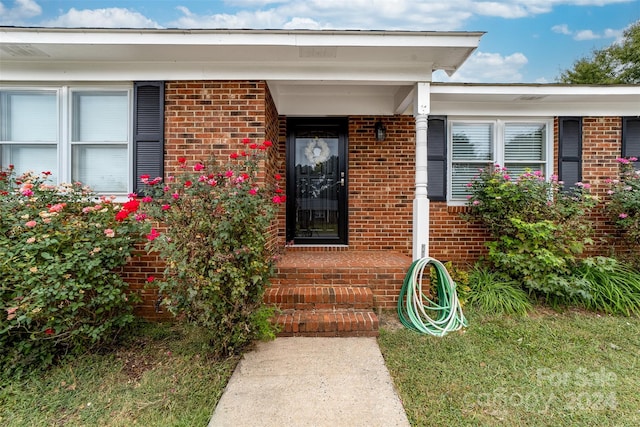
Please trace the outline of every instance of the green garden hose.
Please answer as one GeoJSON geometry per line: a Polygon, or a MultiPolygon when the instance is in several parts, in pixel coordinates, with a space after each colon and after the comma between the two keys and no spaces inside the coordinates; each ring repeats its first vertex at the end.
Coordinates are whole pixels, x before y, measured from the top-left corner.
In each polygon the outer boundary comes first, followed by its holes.
{"type": "Polygon", "coordinates": [[[468,325],[464,316],[457,296],[455,283],[442,263],[433,258],[425,257],[413,262],[405,278],[400,294],[397,311],[400,321],[408,328],[418,332],[442,337],[449,332],[456,331],[468,325]],[[430,264],[435,268],[437,281],[437,303],[428,298],[422,289],[424,271],[430,264]],[[435,321],[429,313],[435,316],[435,321]]]}

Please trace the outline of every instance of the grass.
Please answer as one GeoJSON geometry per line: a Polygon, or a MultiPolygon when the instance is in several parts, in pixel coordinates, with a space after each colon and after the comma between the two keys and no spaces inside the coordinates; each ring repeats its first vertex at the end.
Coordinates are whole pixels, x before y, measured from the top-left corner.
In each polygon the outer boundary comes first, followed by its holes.
{"type": "MultiPolygon", "coordinates": [[[[469,326],[465,331],[439,338],[421,335],[385,321],[379,339],[380,346],[412,426],[621,426],[640,425],[640,319],[636,317],[615,317],[575,311],[557,312],[537,307],[526,317],[489,316],[476,309],[466,308],[469,326]]],[[[43,373],[35,373],[17,381],[0,377],[0,426],[202,426],[206,425],[239,359],[218,362],[208,359],[198,330],[164,324],[143,324],[123,344],[101,354],[88,354],[68,361],[43,373]]]]}
{"type": "Polygon", "coordinates": [[[465,314],[469,320],[469,327],[464,331],[441,338],[426,336],[401,328],[382,328],[379,340],[380,347],[412,426],[621,426],[640,425],[640,319],[636,317],[614,317],[574,311],[559,313],[537,307],[528,317],[501,317],[485,315],[478,310],[466,309],[465,314]]]}
{"type": "Polygon", "coordinates": [[[68,361],[46,372],[34,373],[20,380],[0,378],[0,426],[206,426],[237,363],[237,358],[218,363],[208,359],[197,330],[168,324],[142,324],[123,344],[100,354],[88,354],[68,361]]]}

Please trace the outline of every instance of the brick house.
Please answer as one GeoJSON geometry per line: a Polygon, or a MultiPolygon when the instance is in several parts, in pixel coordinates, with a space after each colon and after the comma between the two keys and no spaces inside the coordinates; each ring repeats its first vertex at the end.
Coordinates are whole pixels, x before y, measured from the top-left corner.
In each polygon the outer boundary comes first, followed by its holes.
{"type": "MultiPolygon", "coordinates": [[[[617,174],[617,156],[640,156],[640,86],[569,86],[565,85],[432,83],[433,70],[456,71],[477,47],[483,32],[460,32],[231,30],[153,30],[59,29],[0,27],[0,162],[4,168],[11,162],[20,170],[51,170],[59,181],[81,180],[101,192],[123,196],[140,188],[139,175],[165,176],[174,170],[178,156],[197,161],[236,152],[244,138],[273,140],[275,148],[266,164],[267,172],[286,176],[287,205],[282,207],[272,233],[273,246],[287,249],[266,298],[288,309],[287,302],[310,302],[313,309],[337,308],[342,302],[393,309],[409,262],[426,255],[463,264],[475,261],[484,251],[485,233],[462,219],[468,183],[478,168],[491,163],[506,165],[510,170],[539,169],[566,182],[588,181],[601,196],[606,192],[604,180],[617,174]]],[[[155,257],[144,255],[134,259],[122,274],[146,300],[138,310],[147,317],[158,317],[155,291],[144,287],[144,278],[163,269],[155,257]]],[[[602,238],[613,231],[603,216],[596,218],[602,238]]],[[[363,321],[376,324],[375,314],[363,321]]]]}

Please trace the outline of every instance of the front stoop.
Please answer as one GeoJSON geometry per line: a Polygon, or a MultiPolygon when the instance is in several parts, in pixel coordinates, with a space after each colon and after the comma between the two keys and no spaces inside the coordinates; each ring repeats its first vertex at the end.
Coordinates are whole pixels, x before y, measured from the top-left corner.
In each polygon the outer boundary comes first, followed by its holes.
{"type": "Polygon", "coordinates": [[[410,257],[393,251],[373,250],[335,250],[331,247],[293,247],[288,249],[277,262],[271,288],[267,289],[264,298],[265,304],[277,306],[281,311],[273,320],[282,327],[280,336],[340,337],[345,336],[378,336],[378,319],[373,309],[395,309],[405,275],[412,261],[410,257]]]}
{"type": "Polygon", "coordinates": [[[281,328],[280,336],[335,337],[350,337],[357,336],[378,337],[378,317],[373,311],[373,294],[370,288],[364,287],[336,286],[288,286],[269,288],[265,294],[264,300],[267,305],[275,305],[282,311],[273,319],[281,328]]]}

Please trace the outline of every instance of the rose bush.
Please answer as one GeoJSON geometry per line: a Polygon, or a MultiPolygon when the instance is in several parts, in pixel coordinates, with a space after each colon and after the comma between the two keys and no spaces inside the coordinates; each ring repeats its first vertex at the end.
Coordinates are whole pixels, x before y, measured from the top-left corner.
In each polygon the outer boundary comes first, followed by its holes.
{"type": "Polygon", "coordinates": [[[232,154],[224,165],[213,160],[188,164],[185,158],[177,159],[182,172],[168,178],[141,176],[142,181],[147,184],[140,209],[150,225],[147,231],[148,250],[158,252],[167,265],[162,278],[149,277],[148,281],[158,286],[163,298],[163,303],[174,315],[206,328],[210,334],[211,349],[215,356],[223,357],[238,352],[252,339],[273,337],[275,331],[269,320],[274,310],[263,306],[262,298],[273,268],[274,253],[268,246],[269,230],[275,215],[277,205],[285,201],[285,197],[278,185],[279,175],[261,179],[260,165],[272,143],[268,141],[258,144],[245,139],[245,150],[232,154]],[[266,180],[272,182],[268,190],[266,180]]]}
{"type": "Polygon", "coordinates": [[[47,172],[40,174],[28,173],[16,178],[12,168],[0,172],[0,346],[0,363],[6,369],[20,369],[30,363],[49,364],[60,354],[83,351],[89,347],[112,339],[118,330],[133,320],[131,301],[126,292],[127,285],[115,270],[125,264],[142,229],[135,221],[118,221],[114,218],[121,208],[109,197],[98,197],[79,183],[55,186],[48,183],[47,172]]]}

